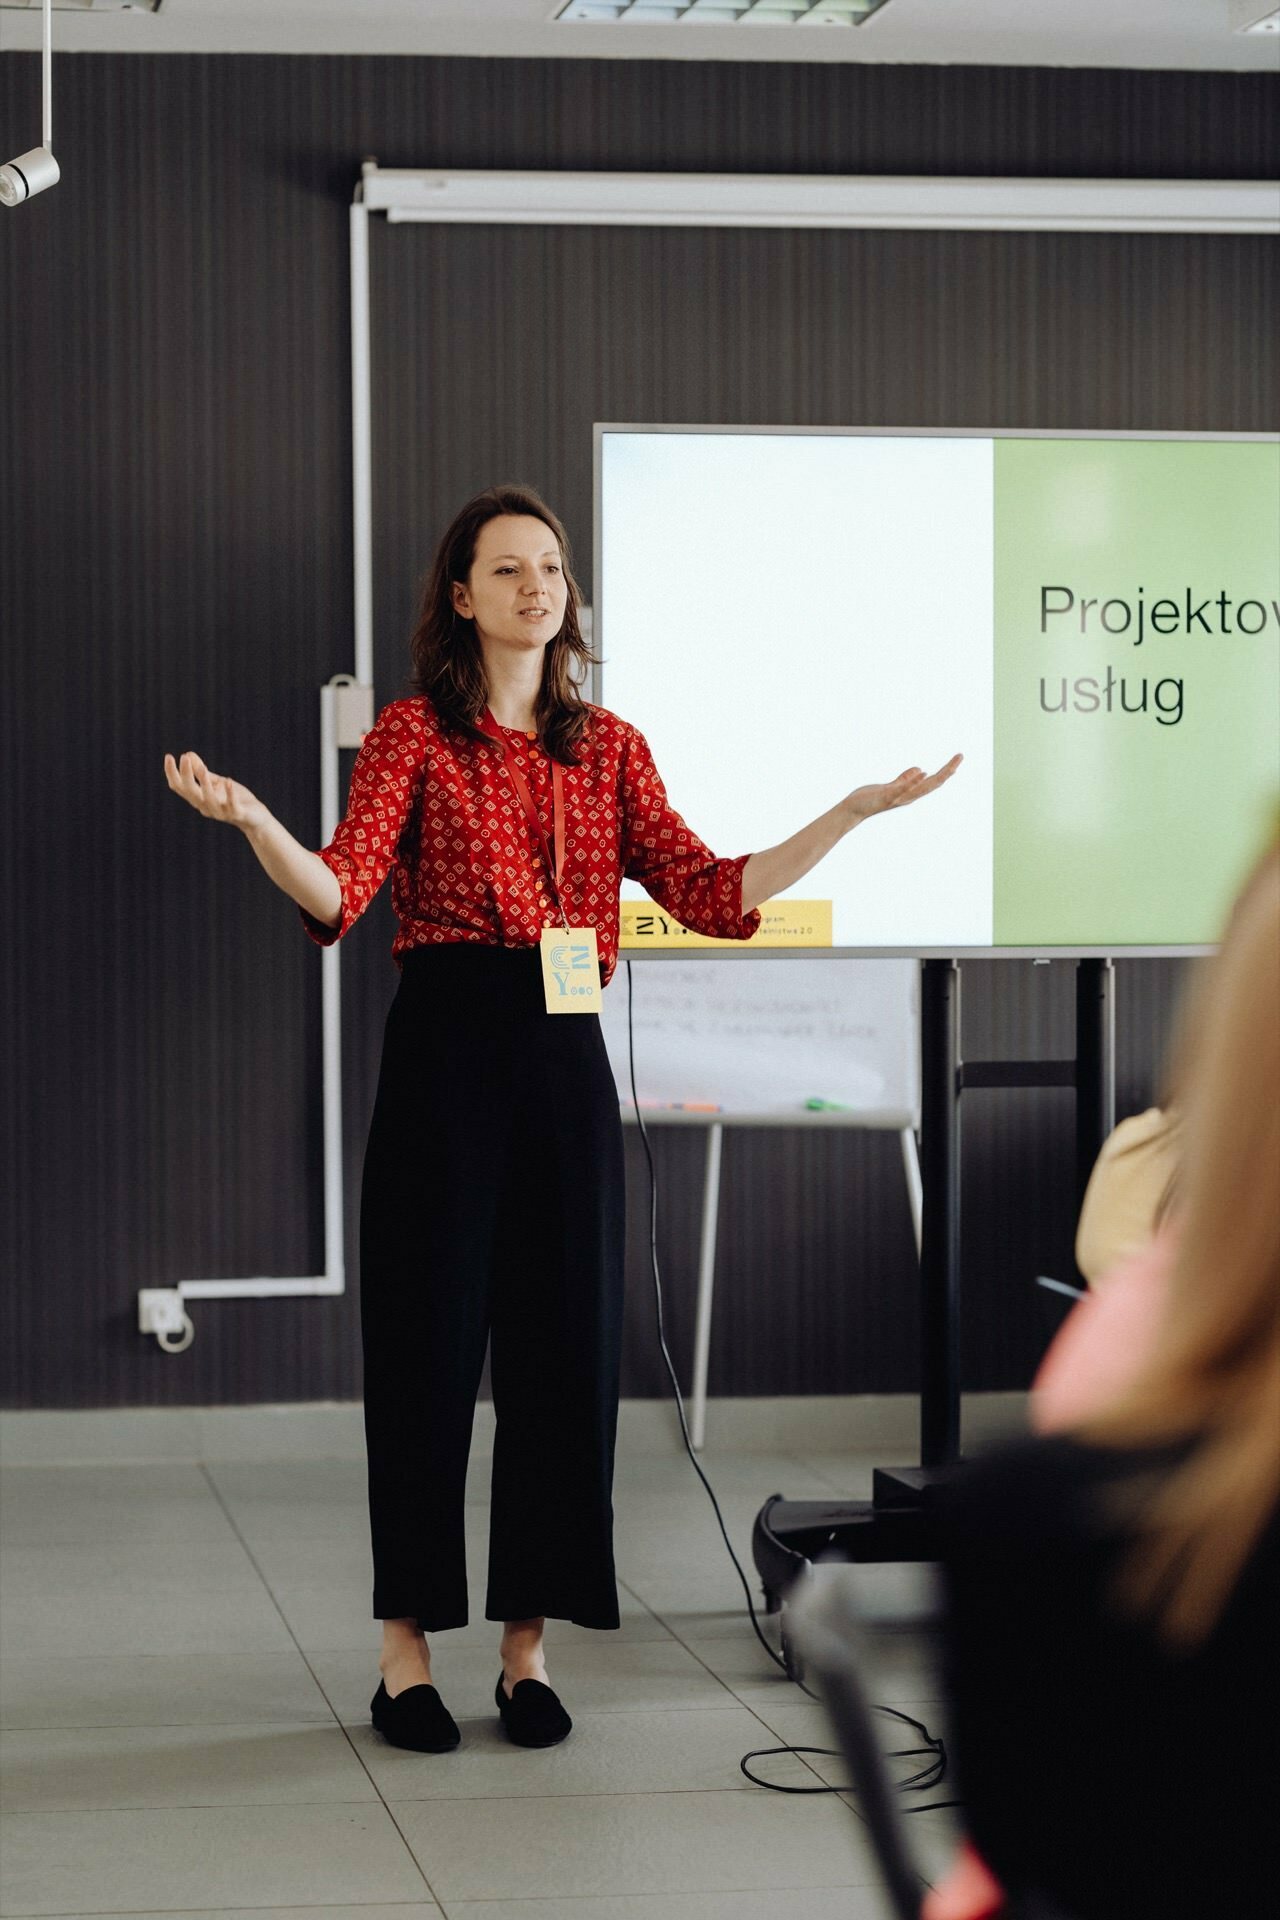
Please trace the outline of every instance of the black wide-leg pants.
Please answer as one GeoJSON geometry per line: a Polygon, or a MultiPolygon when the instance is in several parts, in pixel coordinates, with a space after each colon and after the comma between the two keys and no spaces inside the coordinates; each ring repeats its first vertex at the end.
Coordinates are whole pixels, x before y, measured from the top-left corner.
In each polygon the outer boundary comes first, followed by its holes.
{"type": "Polygon", "coordinates": [[[409,950],[386,1024],[380,1074],[363,1171],[360,1225],[360,1288],[374,1617],[413,1617],[427,1633],[465,1625],[469,1617],[464,1535],[465,1482],[476,1398],[488,1338],[495,1417],[486,1619],[558,1617],[603,1630],[620,1626],[612,1544],[612,1486],[619,1388],[625,1217],[623,1144],[617,1092],[597,1015],[547,1013],[538,950],[451,942],[409,950]]]}

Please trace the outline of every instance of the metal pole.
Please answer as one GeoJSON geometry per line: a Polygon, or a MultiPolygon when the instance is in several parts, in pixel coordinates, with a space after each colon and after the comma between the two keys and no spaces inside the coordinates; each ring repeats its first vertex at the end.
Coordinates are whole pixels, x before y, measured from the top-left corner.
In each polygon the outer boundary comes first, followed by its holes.
{"type": "MultiPolygon", "coordinates": [[[[373,684],[372,492],[370,305],[368,209],[361,196],[351,204],[349,219],[351,286],[353,531],[354,537],[354,606],[355,678],[361,685],[373,684]]],[[[365,161],[365,174],[373,164],[365,161]]]]}
{"type": "Polygon", "coordinates": [[[921,968],[921,1173],[923,1192],[921,1267],[921,1467],[948,1466],[959,1458],[960,1402],[959,1353],[960,1237],[960,1116],[958,1098],[960,1019],[960,969],[955,960],[925,959],[921,968]]]}
{"type": "Polygon", "coordinates": [[[1076,990],[1076,1135],[1077,1211],[1082,1201],[1089,1176],[1103,1143],[1115,1125],[1115,976],[1112,958],[1089,957],[1077,961],[1076,990]]]}

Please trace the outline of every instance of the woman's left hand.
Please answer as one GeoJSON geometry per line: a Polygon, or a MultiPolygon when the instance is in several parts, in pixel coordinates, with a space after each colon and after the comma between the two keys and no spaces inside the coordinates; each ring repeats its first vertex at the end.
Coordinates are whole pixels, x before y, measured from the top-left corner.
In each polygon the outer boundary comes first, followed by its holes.
{"type": "Polygon", "coordinates": [[[934,791],[950,779],[962,762],[963,755],[958,753],[938,771],[926,777],[920,768],[911,766],[890,783],[862,786],[846,797],[845,806],[860,820],[891,809],[904,806],[934,791]]]}

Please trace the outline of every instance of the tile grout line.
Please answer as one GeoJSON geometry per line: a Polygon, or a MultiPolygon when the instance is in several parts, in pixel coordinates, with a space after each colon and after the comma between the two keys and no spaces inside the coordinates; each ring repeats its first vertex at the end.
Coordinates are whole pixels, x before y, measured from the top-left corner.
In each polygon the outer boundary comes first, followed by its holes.
{"type": "MultiPolygon", "coordinates": [[[[662,1615],[651,1609],[636,1591],[620,1579],[619,1584],[656,1620],[671,1634],[673,1639],[685,1649],[720,1685],[724,1687],[727,1694],[754,1717],[762,1727],[776,1740],[780,1738],[776,1733],[748,1701],[744,1700],[731,1689],[720,1675],[714,1673],[707,1663],[686,1640],[682,1639],[680,1635],[662,1615]]],[[[776,1754],[770,1757],[779,1758],[789,1758],[800,1761],[821,1785],[824,1792],[843,1799],[845,1797],[830,1783],[823,1780],[816,1767],[812,1766],[808,1757],[790,1750],[788,1755],[784,1756],[776,1754]]],[[[786,1460],[796,1465],[805,1467],[806,1471],[814,1473],[815,1477],[819,1479],[829,1479],[829,1477],[786,1449],[781,1449],[776,1457],[786,1460]]],[[[738,1615],[739,1619],[745,1618],[750,1626],[750,1614],[741,1608],[738,1615]]],[[[746,1784],[761,1791],[770,1790],[759,1787],[758,1783],[748,1780],[746,1784]]],[[[853,1811],[865,1827],[866,1823],[860,1811],[854,1807],[853,1811]]],[[[806,1696],[806,1702],[821,1705],[821,1702],[812,1701],[810,1696],[806,1696]]],[[[742,1577],[747,1578],[745,1568],[742,1577]]],[[[759,1641],[755,1639],[755,1644],[759,1646],[759,1641]]],[[[789,1743],[782,1742],[784,1747],[789,1743]]],[[[836,1755],[833,1749],[832,1758],[836,1755]]],[[[754,1627],[752,1632],[754,1640],[754,1627]]]]}
{"type": "MultiPolygon", "coordinates": [[[[297,1906],[277,1904],[267,1906],[239,1906],[232,1908],[211,1908],[206,1906],[190,1908],[167,1906],[158,1909],[134,1908],[126,1910],[114,1909],[79,1909],[57,1913],[8,1911],[3,1920],[106,1920],[144,1920],[147,1915],[167,1916],[181,1914],[215,1915],[229,1913],[297,1913],[297,1906]]],[[[415,1907],[420,1903],[411,1901],[371,1901],[356,1903],[362,1912],[366,1907],[374,1911],[395,1907],[415,1907]]],[[[354,1903],[348,1902],[313,1903],[308,1903],[308,1910],[324,1911],[331,1907],[336,1911],[349,1911],[354,1903]]],[[[433,1902],[434,1910],[448,1920],[445,1908],[433,1902]]]]}
{"type": "MultiPolygon", "coordinates": [[[[205,1479],[240,1543],[320,1696],[328,1706],[333,1719],[370,1785],[374,1798],[385,1810],[415,1871],[419,1874],[431,1900],[437,1907],[441,1906],[422,1865],[369,1770],[365,1760],[339,1715],[282,1609],[248,1541],[241,1531],[204,1459],[198,1463],[200,1473],[205,1479]]],[[[363,1801],[333,1804],[370,1805],[369,1801],[363,1801]]]]}
{"type": "MultiPolygon", "coordinates": [[[[144,1803],[107,1807],[6,1808],[6,1819],[21,1816],[56,1818],[65,1815],[94,1815],[111,1816],[142,1813],[184,1813],[194,1811],[273,1811],[307,1808],[371,1807],[378,1803],[390,1807],[380,1794],[374,1799],[327,1798],[320,1800],[254,1801],[184,1801],[155,1805],[144,1803]]],[[[744,1790],[736,1786],[665,1787],[648,1790],[627,1789],[486,1795],[436,1793],[423,1797],[397,1796],[392,1805],[428,1807],[440,1804],[498,1806],[549,1801],[559,1803],[578,1801],[654,1799],[659,1797],[735,1794],[744,1790]]],[[[829,1788],[837,1796],[841,1789],[829,1788]]],[[[7,1913],[4,1920],[15,1920],[7,1913]]]]}
{"type": "MultiPolygon", "coordinates": [[[[246,1913],[297,1913],[297,1906],[277,1904],[267,1906],[238,1906],[234,1908],[176,1908],[169,1906],[157,1909],[135,1908],[127,1910],[80,1909],[52,1914],[15,1911],[5,1914],[5,1920],[100,1920],[100,1916],[110,1915],[113,1920],[146,1920],[147,1915],[246,1913]]],[[[520,1902],[546,1901],[571,1902],[620,1897],[626,1899],[650,1897],[643,1895],[604,1896],[586,1895],[520,1895],[520,1902]]],[[[466,1896],[452,1901],[448,1909],[436,1902],[436,1909],[444,1920],[451,1920],[451,1910],[493,1904],[489,1896],[466,1896]]],[[[864,1891],[867,1882],[844,1882],[807,1887],[801,1891],[812,1893],[864,1891]]],[[[414,1907],[417,1903],[405,1901],[369,1901],[357,1903],[360,1910],[380,1911],[384,1908],[414,1907]]],[[[312,1901],[307,1908],[323,1911],[331,1907],[336,1911],[351,1911],[352,1902],[318,1903],[312,1901]]],[[[711,1892],[727,1894],[790,1891],[786,1889],[716,1888],[711,1892]]],[[[688,1889],[695,1896],[706,1889],[688,1889]]]]}

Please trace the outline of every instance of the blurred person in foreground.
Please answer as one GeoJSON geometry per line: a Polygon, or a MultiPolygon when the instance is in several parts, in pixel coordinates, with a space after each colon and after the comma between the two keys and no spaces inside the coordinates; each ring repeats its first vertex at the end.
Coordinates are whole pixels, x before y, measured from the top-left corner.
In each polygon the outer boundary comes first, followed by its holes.
{"type": "Polygon", "coordinates": [[[1170,1081],[1181,1090],[1182,1118],[1175,1195],[1155,1235],[1069,1316],[1034,1385],[1031,1408],[1036,1433],[964,1468],[949,1491],[943,1524],[948,1611],[944,1652],[957,1774],[969,1839],[953,1871],[925,1900],[921,1920],[977,1920],[1009,1909],[1082,1920],[1247,1920],[1275,1909],[1280,1887],[1277,1625],[1280,1621],[1280,836],[1274,835],[1238,897],[1220,951],[1203,966],[1181,1008],[1170,1081]]]}

